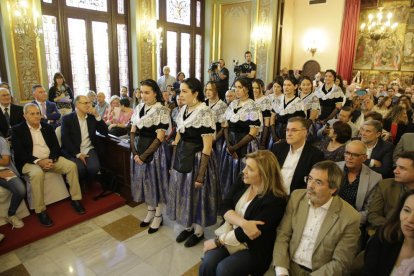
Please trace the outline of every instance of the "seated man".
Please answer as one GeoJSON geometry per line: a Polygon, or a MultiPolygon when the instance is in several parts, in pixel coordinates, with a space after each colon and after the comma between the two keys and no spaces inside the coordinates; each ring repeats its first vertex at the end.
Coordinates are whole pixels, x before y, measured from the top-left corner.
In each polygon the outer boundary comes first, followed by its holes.
{"type": "Polygon", "coordinates": [[[407,133],[403,134],[400,140],[396,146],[395,147],[393,154],[393,158],[394,162],[396,161],[397,157],[401,152],[408,151],[414,151],[414,133],[407,133]]]}
{"type": "Polygon", "coordinates": [[[10,137],[11,131],[11,127],[24,121],[23,112],[23,108],[18,105],[12,104],[12,98],[10,92],[7,88],[0,88],[0,130],[4,137],[6,138],[10,137]]]}
{"type": "Polygon", "coordinates": [[[369,225],[369,229],[368,234],[372,235],[377,228],[383,225],[392,214],[394,209],[397,207],[400,197],[404,191],[414,189],[414,154],[413,150],[408,152],[402,152],[397,156],[396,167],[394,171],[394,178],[382,180],[375,188],[369,201],[367,218],[369,225]]]}
{"type": "Polygon", "coordinates": [[[41,115],[39,107],[33,103],[27,103],[24,107],[24,116],[26,121],[17,125],[12,128],[12,143],[14,151],[14,157],[18,170],[24,174],[29,176],[34,208],[42,225],[46,227],[52,226],[53,222],[47,214],[43,197],[45,193],[43,189],[44,185],[45,172],[54,172],[59,174],[66,175],[66,179],[70,187],[69,191],[72,199],[72,206],[77,213],[84,214],[85,210],[81,203],[82,197],[78,179],[76,164],[61,156],[57,138],[52,126],[45,123],[41,122],[41,115]]]}
{"type": "Polygon", "coordinates": [[[361,134],[361,141],[364,142],[367,147],[367,159],[364,163],[368,166],[373,170],[381,174],[384,179],[392,176],[393,161],[392,157],[394,148],[394,146],[391,142],[384,141],[380,138],[382,134],[382,126],[381,122],[374,120],[370,120],[364,122],[360,130],[361,134]]]}
{"type": "Polygon", "coordinates": [[[351,127],[352,131],[352,137],[356,137],[358,134],[358,129],[355,124],[351,121],[352,115],[352,108],[348,106],[343,106],[345,107],[342,107],[336,119],[332,119],[327,122],[317,133],[318,137],[322,137],[328,134],[330,129],[336,121],[340,121],[344,123],[346,123],[351,127]]]}
{"type": "Polygon", "coordinates": [[[105,136],[108,134],[108,127],[92,106],[88,97],[84,96],[77,96],[75,99],[75,111],[63,117],[61,130],[62,136],[62,152],[65,157],[76,163],[78,170],[80,179],[87,179],[92,180],[96,175],[100,169],[100,163],[96,149],[96,131],[105,136]]]}
{"type": "Polygon", "coordinates": [[[291,195],[284,217],[280,223],[274,248],[273,261],[277,275],[324,275],[347,275],[358,247],[360,216],[356,210],[346,202],[336,195],[340,187],[342,179],[342,173],[338,166],[332,161],[323,161],[314,165],[307,179],[307,190],[303,189],[294,191],[291,195]]]}
{"type": "Polygon", "coordinates": [[[382,176],[378,173],[372,170],[367,166],[364,163],[367,157],[366,153],[367,151],[367,146],[361,141],[355,140],[347,143],[345,150],[345,161],[337,162],[337,164],[344,173],[344,177],[338,195],[356,209],[361,215],[361,225],[365,224],[367,215],[367,201],[374,187],[382,180],[382,176]]]}
{"type": "Polygon", "coordinates": [[[286,129],[286,141],[275,143],[272,148],[272,151],[277,158],[281,167],[281,169],[284,181],[284,185],[287,193],[290,194],[293,190],[305,188],[306,184],[304,178],[310,171],[313,165],[320,161],[324,160],[324,156],[322,152],[306,141],[307,133],[307,124],[306,119],[299,117],[294,117],[289,119],[286,129]]]}
{"type": "Polygon", "coordinates": [[[0,137],[0,186],[10,191],[12,195],[8,212],[7,217],[4,219],[14,227],[12,228],[20,228],[24,226],[23,221],[16,216],[16,212],[20,204],[26,195],[26,190],[25,185],[19,177],[18,173],[12,162],[9,144],[3,137],[0,137]]]}
{"type": "Polygon", "coordinates": [[[32,87],[32,93],[35,100],[32,102],[38,105],[40,109],[42,118],[41,121],[45,123],[49,123],[51,125],[55,128],[59,125],[58,120],[60,119],[61,115],[59,112],[55,103],[47,100],[48,96],[43,86],[38,84],[32,87]]]}

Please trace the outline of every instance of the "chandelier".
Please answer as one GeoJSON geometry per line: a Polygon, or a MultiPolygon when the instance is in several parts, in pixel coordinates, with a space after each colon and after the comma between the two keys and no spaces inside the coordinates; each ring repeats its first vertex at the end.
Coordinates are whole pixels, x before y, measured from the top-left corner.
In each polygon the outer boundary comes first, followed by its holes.
{"type": "Polygon", "coordinates": [[[23,0],[17,0],[13,7],[14,23],[14,31],[17,35],[22,36],[30,36],[34,35],[37,39],[43,32],[43,31],[39,22],[40,17],[36,10],[29,5],[27,1],[23,0]]]}
{"type": "Polygon", "coordinates": [[[368,22],[363,22],[360,27],[361,34],[375,41],[376,41],[390,37],[395,31],[398,25],[397,21],[393,23],[391,20],[393,15],[390,11],[385,15],[383,11],[383,7],[379,7],[378,12],[375,17],[371,12],[368,16],[368,22]]]}

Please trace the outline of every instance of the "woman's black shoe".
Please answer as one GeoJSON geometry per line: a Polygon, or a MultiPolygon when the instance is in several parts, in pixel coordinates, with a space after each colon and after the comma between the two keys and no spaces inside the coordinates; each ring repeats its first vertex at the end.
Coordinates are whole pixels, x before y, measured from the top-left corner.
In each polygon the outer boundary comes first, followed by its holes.
{"type": "MultiPolygon", "coordinates": [[[[140,227],[146,227],[150,225],[154,217],[154,216],[147,222],[143,221],[140,223],[140,227]]],[[[155,209],[153,210],[148,209],[147,212],[150,213],[148,212],[153,212],[155,216],[155,209]]]]}
{"type": "Polygon", "coordinates": [[[151,228],[148,229],[148,233],[151,234],[157,232],[161,225],[162,227],[163,223],[163,220],[162,215],[160,216],[155,216],[155,218],[160,217],[161,217],[161,221],[160,225],[156,228],[149,227],[151,228]]]}
{"type": "Polygon", "coordinates": [[[201,241],[204,239],[204,234],[200,235],[202,236],[197,236],[196,234],[192,234],[185,243],[184,246],[187,247],[192,247],[196,245],[201,241]]]}
{"type": "Polygon", "coordinates": [[[183,230],[178,236],[177,235],[176,242],[180,243],[184,241],[188,238],[193,234],[194,234],[194,230],[193,229],[189,231],[185,230],[183,230]]]}

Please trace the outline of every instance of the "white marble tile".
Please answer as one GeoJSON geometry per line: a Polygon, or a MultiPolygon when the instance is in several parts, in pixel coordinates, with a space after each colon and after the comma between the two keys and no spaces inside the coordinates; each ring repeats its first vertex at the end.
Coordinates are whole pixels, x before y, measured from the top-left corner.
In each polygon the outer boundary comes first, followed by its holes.
{"type": "Polygon", "coordinates": [[[29,273],[30,275],[35,276],[40,275],[38,276],[55,275],[64,275],[65,272],[55,263],[53,259],[49,257],[44,254],[42,254],[23,263],[23,264],[29,273]]]}
{"type": "Polygon", "coordinates": [[[126,272],[125,272],[123,276],[134,276],[138,275],[157,276],[162,276],[163,274],[159,272],[152,266],[145,263],[141,263],[126,272]]]}
{"type": "Polygon", "coordinates": [[[130,214],[121,207],[112,211],[101,215],[91,220],[97,225],[101,227],[103,227],[126,216],[130,214]]]}
{"type": "Polygon", "coordinates": [[[11,252],[13,253],[10,253],[4,254],[0,256],[0,273],[7,270],[12,268],[22,263],[15,253],[11,252]]]}
{"type": "Polygon", "coordinates": [[[130,210],[130,214],[131,214],[137,218],[142,221],[145,217],[147,213],[147,208],[146,204],[141,204],[135,207],[130,210]]]}
{"type": "Polygon", "coordinates": [[[150,258],[146,260],[146,263],[154,267],[161,273],[165,275],[181,275],[200,261],[202,254],[202,243],[193,248],[185,248],[183,244],[173,243],[171,245],[165,248],[158,253],[154,254],[150,258]]]}
{"type": "Polygon", "coordinates": [[[74,251],[71,250],[68,246],[64,244],[45,253],[45,255],[54,260],[55,264],[63,271],[64,271],[66,275],[70,276],[71,275],[80,275],[91,276],[95,275],[86,265],[84,261],[80,257],[76,256],[74,251]]]}
{"type": "Polygon", "coordinates": [[[159,232],[153,234],[149,234],[145,231],[142,231],[146,234],[139,236],[137,235],[123,242],[126,246],[133,252],[142,259],[146,259],[170,245],[173,242],[171,238],[166,236],[159,232]]]}
{"type": "Polygon", "coordinates": [[[117,275],[132,268],[134,266],[141,262],[140,258],[127,248],[122,242],[118,242],[103,230],[99,229],[92,232],[72,241],[67,244],[70,249],[95,273],[99,275],[104,274],[108,274],[117,275]]]}

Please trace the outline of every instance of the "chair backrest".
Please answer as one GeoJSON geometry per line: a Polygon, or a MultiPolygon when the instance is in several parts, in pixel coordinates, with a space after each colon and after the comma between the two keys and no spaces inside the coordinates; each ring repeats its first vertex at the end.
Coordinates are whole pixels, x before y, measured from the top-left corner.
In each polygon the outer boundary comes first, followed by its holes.
{"type": "Polygon", "coordinates": [[[61,146],[61,126],[58,126],[55,130],[56,135],[60,146],[61,146]]]}

